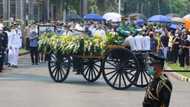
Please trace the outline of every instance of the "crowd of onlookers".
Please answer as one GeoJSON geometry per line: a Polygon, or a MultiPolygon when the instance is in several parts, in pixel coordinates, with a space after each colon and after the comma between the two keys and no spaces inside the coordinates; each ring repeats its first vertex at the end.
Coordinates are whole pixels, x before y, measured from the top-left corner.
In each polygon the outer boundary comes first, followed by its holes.
{"type": "Polygon", "coordinates": [[[123,20],[119,23],[104,22],[100,22],[90,21],[82,23],[78,22],[59,23],[39,24],[32,24],[27,26],[22,29],[20,25],[14,23],[12,26],[8,27],[3,26],[3,24],[0,24],[0,51],[1,49],[0,62],[1,62],[0,71],[2,71],[2,67],[3,63],[8,64],[8,66],[17,68],[18,62],[19,48],[27,46],[30,51],[32,65],[37,65],[41,62],[47,61],[46,54],[38,51],[38,38],[42,33],[47,32],[54,32],[58,35],[80,35],[81,33],[85,34],[89,36],[98,36],[105,37],[107,32],[111,32],[115,34],[117,33],[125,39],[123,45],[128,45],[132,51],[145,50],[150,50],[164,56],[167,60],[167,61],[171,63],[175,63],[179,62],[181,67],[189,66],[190,60],[190,30],[185,29],[182,24],[178,24],[175,28],[171,28],[170,25],[164,24],[145,24],[139,25],[132,22],[128,23],[130,22],[123,20]],[[23,41],[27,41],[24,44],[23,41]]]}
{"type": "MultiPolygon", "coordinates": [[[[125,38],[123,45],[127,45],[130,46],[131,50],[137,51],[142,50],[150,50],[164,56],[169,63],[178,63],[182,67],[189,67],[190,63],[190,30],[184,28],[182,24],[176,24],[175,27],[171,27],[171,24],[145,24],[139,25],[134,22],[129,22],[123,19],[121,23],[101,23],[95,22],[77,23],[73,23],[73,22],[66,24],[64,28],[62,28],[63,35],[66,34],[74,35],[82,32],[90,36],[93,36],[98,35],[104,37],[106,34],[106,32],[118,33],[121,36],[125,38]]],[[[56,31],[58,34],[59,30],[61,33],[61,29],[57,29],[56,31]]]]}

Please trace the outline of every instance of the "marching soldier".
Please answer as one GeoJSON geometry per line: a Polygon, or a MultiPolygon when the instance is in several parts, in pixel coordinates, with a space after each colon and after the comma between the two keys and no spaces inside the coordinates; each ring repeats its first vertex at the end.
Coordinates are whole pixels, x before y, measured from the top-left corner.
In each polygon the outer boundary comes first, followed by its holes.
{"type": "Polygon", "coordinates": [[[154,76],[152,81],[148,86],[146,90],[146,92],[143,103],[143,107],[169,107],[170,100],[172,89],[172,85],[170,81],[167,77],[166,75],[162,74],[163,69],[164,65],[164,58],[160,57],[161,56],[153,55],[154,54],[150,55],[156,60],[154,62],[153,60],[152,66],[151,64],[152,67],[153,68],[148,70],[148,74],[154,76]]]}

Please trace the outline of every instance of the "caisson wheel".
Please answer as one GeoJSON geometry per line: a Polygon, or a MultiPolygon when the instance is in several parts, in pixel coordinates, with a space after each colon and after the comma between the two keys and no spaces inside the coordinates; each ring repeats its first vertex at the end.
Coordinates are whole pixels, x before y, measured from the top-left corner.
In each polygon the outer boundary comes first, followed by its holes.
{"type": "Polygon", "coordinates": [[[70,57],[57,54],[52,53],[49,55],[48,66],[50,75],[52,79],[56,82],[63,82],[67,77],[69,73],[70,69],[70,64],[71,60],[70,62],[70,57]]]}
{"type": "Polygon", "coordinates": [[[84,65],[82,73],[83,77],[89,82],[94,82],[100,77],[101,73],[101,65],[102,63],[100,62],[103,62],[97,59],[96,60],[94,59],[87,59],[86,63],[85,61],[84,64],[84,65]]]}
{"type": "Polygon", "coordinates": [[[135,86],[143,88],[147,86],[152,79],[153,77],[147,73],[148,67],[148,63],[151,63],[153,59],[151,57],[147,56],[143,56],[142,53],[140,56],[138,53],[137,57],[138,55],[139,64],[140,62],[138,72],[136,72],[135,77],[134,79],[133,77],[134,84],[135,86]]]}
{"type": "Polygon", "coordinates": [[[131,82],[133,82],[133,78],[135,78],[135,72],[137,71],[138,65],[136,61],[135,57],[128,49],[118,48],[119,49],[114,49],[109,52],[105,58],[104,63],[104,65],[103,76],[107,84],[111,86],[111,87],[115,89],[119,89],[121,90],[129,88],[132,84],[131,82]]]}

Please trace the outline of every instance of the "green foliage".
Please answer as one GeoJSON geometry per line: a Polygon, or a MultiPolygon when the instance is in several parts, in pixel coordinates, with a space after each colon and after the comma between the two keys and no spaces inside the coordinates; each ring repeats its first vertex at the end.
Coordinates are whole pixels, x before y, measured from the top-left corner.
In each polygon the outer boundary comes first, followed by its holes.
{"type": "MultiPolygon", "coordinates": [[[[162,14],[175,13],[181,16],[183,16],[189,13],[190,1],[188,0],[121,0],[122,2],[121,4],[123,8],[122,10],[122,14],[124,15],[128,15],[132,13],[141,13],[148,17],[157,14],[162,14]]],[[[117,12],[118,10],[118,0],[87,0],[88,4],[88,10],[89,14],[91,12],[102,14],[103,14],[110,11],[117,12]]],[[[81,0],[63,0],[65,1],[59,0],[50,0],[50,3],[56,4],[58,7],[60,3],[63,3],[66,7],[67,9],[72,10],[76,10],[79,14],[80,10],[80,6],[81,0]]]]}
{"type": "Polygon", "coordinates": [[[124,39],[123,37],[116,34],[108,33],[106,35],[106,42],[109,46],[109,44],[114,45],[121,45],[123,43],[124,39]]]}
{"type": "Polygon", "coordinates": [[[176,13],[182,16],[183,16],[189,13],[190,1],[188,0],[170,0],[171,5],[170,3],[171,11],[174,13],[176,13]]]}
{"type": "Polygon", "coordinates": [[[97,1],[95,0],[88,0],[89,9],[87,10],[91,13],[97,13],[98,9],[97,5],[97,1]]]}
{"type": "MultiPolygon", "coordinates": [[[[167,67],[168,65],[171,69],[176,70],[180,70],[178,71],[185,70],[189,70],[190,68],[190,67],[180,67],[179,64],[175,63],[176,64],[169,64],[168,62],[167,67]]],[[[190,78],[190,72],[177,72],[180,74],[190,78]]]]}
{"type": "Polygon", "coordinates": [[[124,8],[123,14],[127,14],[125,15],[132,13],[139,12],[137,13],[142,13],[147,16],[151,16],[157,14],[162,14],[175,13],[179,15],[183,16],[189,13],[188,7],[189,9],[190,5],[190,1],[188,0],[124,0],[125,3],[123,4],[127,3],[126,4],[124,8]]]}

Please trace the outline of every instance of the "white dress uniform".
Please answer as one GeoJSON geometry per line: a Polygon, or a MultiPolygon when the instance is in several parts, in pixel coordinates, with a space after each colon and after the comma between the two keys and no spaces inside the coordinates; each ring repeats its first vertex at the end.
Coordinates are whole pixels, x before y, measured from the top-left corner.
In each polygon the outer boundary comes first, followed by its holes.
{"type": "Polygon", "coordinates": [[[19,37],[18,39],[19,47],[20,49],[22,46],[22,35],[23,37],[21,29],[17,29],[16,32],[19,37]]]}
{"type": "Polygon", "coordinates": [[[9,54],[8,59],[9,64],[13,66],[17,66],[18,65],[19,51],[19,47],[20,49],[22,44],[21,35],[22,37],[21,31],[19,35],[18,31],[17,33],[15,29],[12,29],[8,37],[9,54]]]}
{"type": "Polygon", "coordinates": [[[130,46],[131,50],[134,51],[136,50],[135,38],[131,35],[128,37],[127,37],[122,45],[126,46],[130,46]]]}
{"type": "Polygon", "coordinates": [[[136,49],[137,51],[141,51],[145,49],[143,49],[144,39],[142,35],[138,35],[136,36],[135,37],[135,41],[136,49]]]}
{"type": "Polygon", "coordinates": [[[13,39],[12,41],[13,37],[13,32],[11,31],[7,33],[8,35],[8,63],[11,65],[13,65],[14,52],[14,48],[12,47],[12,43],[13,39]]]}
{"type": "Polygon", "coordinates": [[[151,48],[150,43],[151,45],[150,41],[150,37],[148,36],[144,36],[143,39],[144,39],[143,42],[143,49],[146,51],[152,50],[149,48],[151,48]]]}

